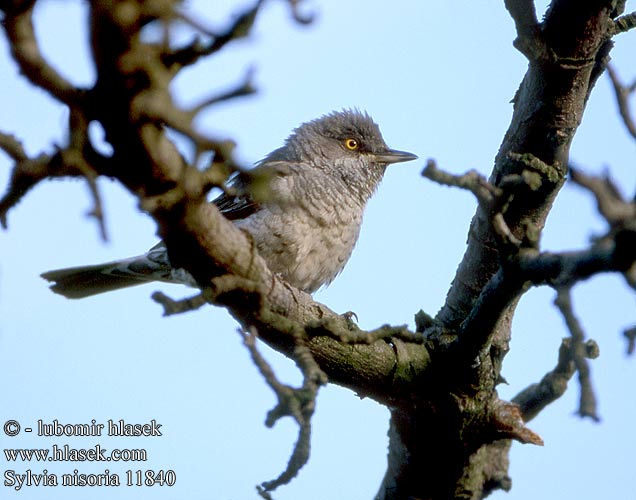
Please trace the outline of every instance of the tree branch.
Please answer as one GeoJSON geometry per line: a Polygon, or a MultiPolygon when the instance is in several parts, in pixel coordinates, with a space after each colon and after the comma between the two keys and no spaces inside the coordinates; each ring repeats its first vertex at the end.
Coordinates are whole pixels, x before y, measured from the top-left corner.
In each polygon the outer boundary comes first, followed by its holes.
{"type": "Polygon", "coordinates": [[[472,170],[462,175],[454,175],[443,171],[438,168],[436,163],[433,159],[429,159],[424,169],[421,173],[422,176],[442,185],[458,187],[470,191],[477,199],[482,204],[489,206],[493,203],[495,198],[503,195],[502,190],[494,186],[475,170],[472,170]]]}
{"type": "Polygon", "coordinates": [[[597,203],[597,207],[599,212],[611,227],[631,227],[636,228],[636,203],[625,201],[618,188],[607,174],[603,178],[587,175],[583,171],[570,167],[572,181],[576,184],[590,191],[594,196],[597,203]]]}
{"type": "MultiPolygon", "coordinates": [[[[532,420],[544,409],[563,395],[566,391],[568,382],[577,370],[577,366],[574,360],[573,338],[564,338],[559,349],[557,366],[545,375],[540,382],[529,386],[514,397],[511,401],[519,406],[525,422],[532,420]]],[[[583,344],[586,358],[593,359],[598,356],[598,345],[593,341],[589,340],[583,344]]]]}
{"type": "Polygon", "coordinates": [[[460,176],[455,176],[439,170],[430,159],[422,175],[442,184],[460,187],[473,192],[480,202],[482,210],[487,211],[494,231],[498,236],[500,244],[507,244],[512,249],[510,254],[502,256],[501,268],[485,286],[457,331],[458,346],[453,343],[453,353],[463,352],[464,362],[472,362],[491,342],[498,322],[503,314],[530,285],[570,285],[599,272],[621,272],[626,275],[635,262],[636,244],[636,204],[625,202],[609,177],[602,180],[584,174],[572,168],[572,180],[592,192],[597,200],[600,213],[605,217],[614,229],[615,235],[608,241],[599,243],[585,251],[556,254],[548,253],[539,253],[532,249],[533,245],[522,245],[531,238],[526,235],[523,240],[518,239],[510,230],[500,210],[505,210],[512,197],[504,195],[511,186],[526,185],[532,191],[540,190],[543,184],[532,175],[538,173],[552,185],[558,182],[550,167],[531,155],[510,154],[511,160],[520,161],[533,172],[524,171],[519,175],[510,175],[502,179],[500,187],[495,187],[474,171],[460,176]]]}
{"type": "MultiPolygon", "coordinates": [[[[384,402],[397,397],[389,389],[396,383],[395,374],[420,373],[429,362],[428,353],[421,344],[400,343],[398,348],[383,338],[370,344],[344,344],[335,339],[350,334],[350,322],[312,300],[310,296],[288,286],[270,272],[247,235],[222,216],[216,208],[207,202],[205,176],[186,164],[164,134],[164,123],[174,124],[167,118],[171,108],[177,109],[167,97],[167,74],[149,54],[139,38],[139,31],[149,20],[132,20],[123,28],[109,10],[94,2],[91,13],[94,29],[92,43],[95,59],[98,63],[98,82],[95,88],[95,118],[101,122],[114,149],[118,167],[112,174],[140,197],[142,205],[156,219],[160,235],[165,242],[173,265],[189,270],[205,292],[205,300],[226,307],[245,329],[256,328],[261,339],[293,359],[296,346],[295,336],[300,332],[307,336],[307,328],[326,321],[332,331],[330,335],[313,335],[306,340],[310,352],[332,381],[384,402]],[[124,49],[126,64],[121,63],[124,49]]],[[[183,125],[183,132],[191,137],[191,129],[183,125]]],[[[157,59],[161,54],[150,52],[157,59]]],[[[195,307],[202,299],[195,299],[195,307]]],[[[171,17],[164,13],[162,19],[171,17]]]]}
{"type": "Polygon", "coordinates": [[[533,35],[539,27],[535,8],[534,1],[530,0],[505,0],[505,7],[509,12],[515,23],[517,34],[521,36],[533,35]]]}
{"type": "Polygon", "coordinates": [[[28,159],[28,157],[20,141],[16,139],[13,135],[7,134],[0,132],[0,148],[9,156],[15,161],[18,162],[24,161],[28,159]]]}
{"type": "Polygon", "coordinates": [[[523,253],[503,266],[484,288],[474,304],[473,308],[459,328],[456,343],[452,343],[452,352],[466,361],[474,360],[491,343],[497,324],[505,310],[530,286],[550,285],[556,287],[570,286],[601,272],[624,272],[636,263],[636,232],[627,230],[614,241],[603,241],[586,250],[575,252],[553,253],[541,253],[531,252],[523,253]]]}
{"type": "Polygon", "coordinates": [[[554,183],[558,181],[558,175],[554,174],[553,169],[531,155],[521,155],[510,153],[510,158],[523,164],[528,168],[519,174],[511,174],[502,179],[499,187],[495,186],[476,171],[472,170],[462,175],[454,175],[443,171],[438,168],[433,160],[428,160],[426,167],[422,172],[423,176],[442,185],[453,186],[468,190],[476,196],[481,208],[487,215],[490,221],[497,244],[504,258],[517,253],[522,246],[533,248],[537,246],[537,239],[533,233],[532,228],[526,226],[522,240],[513,234],[504,217],[508,205],[513,198],[521,194],[523,190],[537,191],[542,185],[542,177],[554,183]]]}
{"type": "Polygon", "coordinates": [[[187,298],[179,300],[174,300],[163,293],[159,291],[152,293],[152,299],[159,304],[163,306],[164,310],[163,316],[170,316],[193,311],[198,309],[207,304],[203,293],[197,293],[197,294],[187,298]]]}
{"type": "Polygon", "coordinates": [[[572,359],[571,343],[571,339],[564,338],[559,349],[558,360],[556,367],[542,378],[540,382],[529,386],[514,397],[511,402],[518,404],[521,410],[524,421],[528,422],[534,418],[545,408],[550,404],[560,398],[566,391],[568,382],[577,370],[572,359]]]}
{"type": "Polygon", "coordinates": [[[254,94],[256,91],[253,81],[254,72],[252,67],[246,73],[242,81],[240,82],[232,88],[219,94],[216,94],[207,98],[193,108],[193,109],[188,112],[193,116],[197,115],[206,108],[229,100],[254,94]]]}
{"type": "Polygon", "coordinates": [[[621,117],[630,135],[636,140],[636,124],[633,118],[629,99],[634,93],[636,89],[636,81],[629,86],[624,86],[620,81],[617,73],[611,64],[607,68],[608,75],[612,83],[619,111],[621,117]]]}
{"type": "Polygon", "coordinates": [[[310,450],[311,420],[314,410],[318,389],[327,382],[326,376],[316,363],[304,342],[301,332],[296,333],[295,360],[302,372],[304,380],[302,388],[296,389],[279,382],[266,360],[261,356],[256,347],[256,331],[253,327],[249,332],[239,330],[249,351],[253,361],[270,387],[275,393],[278,399],[278,405],[268,413],[266,421],[267,427],[272,427],[277,420],[285,416],[291,416],[299,426],[299,436],[286,469],[275,480],[264,482],[258,490],[264,492],[272,491],[281,485],[289,483],[293,479],[308,460],[310,450]]]}
{"type": "MultiPolygon", "coordinates": [[[[490,182],[499,189],[510,175],[522,175],[533,157],[550,168],[549,172],[536,171],[541,181],[539,188],[526,190],[523,196],[516,196],[505,206],[504,218],[511,233],[517,240],[524,241],[530,227],[536,242],[553,202],[565,179],[570,144],[580,122],[587,99],[607,56],[608,19],[611,12],[609,2],[594,1],[583,4],[570,0],[552,3],[541,25],[541,42],[548,48],[541,55],[531,57],[528,71],[516,95],[512,120],[496,158],[490,182]]],[[[499,266],[505,259],[489,211],[479,206],[468,233],[468,246],[444,303],[435,320],[450,330],[459,329],[462,333],[481,331],[486,342],[467,340],[473,346],[466,350],[473,353],[494,339],[502,347],[497,351],[503,354],[510,332],[510,323],[516,303],[514,299],[522,290],[523,283],[505,283],[508,293],[494,293],[503,277],[499,266]],[[489,327],[477,328],[477,318],[482,318],[493,331],[483,334],[489,327]],[[488,312],[478,312],[483,305],[488,312]],[[491,310],[486,304],[497,305],[491,310]]],[[[521,1],[505,3],[519,26],[519,35],[525,34],[534,21],[530,5],[521,1]]],[[[600,254],[593,261],[604,261],[600,254]]]]}
{"type": "Polygon", "coordinates": [[[625,330],[623,334],[627,342],[627,347],[626,352],[628,356],[632,356],[636,348],[636,326],[625,330]]]}
{"type": "Polygon", "coordinates": [[[636,12],[632,12],[632,13],[621,16],[614,20],[610,33],[611,36],[626,32],[636,27],[636,12]]]}
{"type": "MultiPolygon", "coordinates": [[[[301,292],[292,290],[270,272],[247,237],[208,203],[205,196],[212,182],[220,179],[218,166],[232,164],[231,152],[227,144],[201,137],[216,150],[212,168],[202,173],[189,166],[165,136],[164,123],[170,124],[170,109],[177,110],[167,92],[172,76],[161,63],[161,51],[145,45],[140,37],[141,29],[154,20],[175,19],[170,3],[150,1],[125,21],[100,2],[91,2],[92,44],[98,78],[88,100],[71,105],[70,146],[53,154],[31,159],[26,157],[18,142],[6,135],[0,136],[2,147],[15,159],[20,159],[14,170],[12,183],[0,206],[4,215],[28,189],[44,178],[65,175],[83,175],[92,182],[96,174],[114,176],[139,197],[140,203],[155,219],[175,266],[187,268],[202,286],[204,296],[178,302],[156,294],[168,313],[199,306],[204,301],[226,306],[245,328],[256,327],[263,340],[293,358],[295,348],[294,333],[324,322],[328,323],[329,335],[312,333],[307,340],[308,348],[333,381],[352,388],[361,394],[385,401],[396,374],[420,373],[430,360],[424,346],[397,340],[399,348],[387,341],[389,334],[372,335],[376,342],[344,346],[338,339],[350,335],[350,323],[301,292]],[[86,169],[88,153],[93,154],[86,132],[88,117],[101,123],[113,151],[112,159],[89,160],[94,173],[86,169]]],[[[96,201],[93,213],[99,217],[101,207],[97,191],[93,190],[96,201]]],[[[187,123],[182,128],[185,135],[199,139],[187,123]]],[[[408,338],[398,329],[388,331],[408,338]]],[[[37,81],[42,75],[27,74],[37,81]]]]}
{"type": "Polygon", "coordinates": [[[33,26],[32,18],[33,10],[36,0],[29,0],[24,2],[17,2],[11,6],[6,3],[2,6],[5,16],[2,24],[9,39],[11,52],[14,59],[18,64],[22,73],[34,84],[46,91],[54,98],[68,105],[79,104],[84,96],[84,92],[74,86],[60,74],[45,60],[40,51],[33,26]]]}
{"type": "Polygon", "coordinates": [[[0,224],[6,229],[8,211],[12,208],[36,185],[44,179],[58,177],[82,177],[86,180],[95,205],[88,215],[97,219],[102,238],[106,239],[106,235],[101,206],[101,200],[95,180],[97,175],[96,171],[89,165],[83,155],[73,147],[57,150],[52,156],[42,153],[35,157],[31,158],[27,156],[19,141],[10,135],[0,133],[0,148],[15,160],[10,182],[4,195],[0,200],[0,224]]]}
{"type": "Polygon", "coordinates": [[[547,48],[540,38],[540,26],[538,22],[535,7],[533,0],[505,0],[505,6],[515,23],[516,30],[518,35],[513,44],[518,50],[531,60],[541,58],[543,54],[547,51],[547,48]]]}
{"type": "Polygon", "coordinates": [[[596,398],[592,386],[589,367],[586,359],[588,353],[585,345],[583,341],[585,336],[579,321],[574,314],[570,294],[571,288],[569,286],[557,288],[557,296],[555,300],[555,304],[561,312],[563,316],[571,336],[571,353],[573,361],[579,374],[580,392],[579,410],[578,411],[579,415],[583,417],[589,417],[598,422],[599,418],[597,414],[596,403],[596,398]]]}
{"type": "Polygon", "coordinates": [[[230,42],[247,37],[250,33],[254,25],[257,15],[264,4],[264,0],[257,0],[254,6],[247,9],[237,16],[228,28],[224,31],[220,33],[213,33],[212,30],[203,27],[199,21],[194,19],[181,11],[175,13],[175,17],[179,18],[211,38],[210,42],[205,44],[196,38],[190,45],[174,51],[166,50],[161,56],[165,65],[175,71],[179,70],[185,66],[194,64],[202,57],[211,55],[220,51],[230,42]]]}
{"type": "MultiPolygon", "coordinates": [[[[226,30],[219,33],[205,27],[197,20],[193,18],[186,13],[181,11],[174,13],[176,17],[212,39],[208,44],[196,39],[189,45],[176,50],[171,50],[167,48],[161,57],[165,65],[175,71],[195,63],[201,58],[220,52],[228,43],[248,37],[254,25],[258,14],[265,3],[265,0],[257,0],[253,7],[247,9],[238,15],[226,30]]],[[[302,0],[287,0],[291,10],[293,18],[300,24],[307,25],[313,21],[313,15],[303,15],[298,8],[302,0]]]]}

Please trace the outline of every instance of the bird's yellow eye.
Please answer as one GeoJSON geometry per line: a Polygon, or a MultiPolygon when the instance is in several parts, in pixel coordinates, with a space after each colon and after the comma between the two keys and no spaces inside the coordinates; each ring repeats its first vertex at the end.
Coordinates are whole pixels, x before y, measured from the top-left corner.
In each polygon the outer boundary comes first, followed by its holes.
{"type": "Polygon", "coordinates": [[[352,138],[347,138],[344,142],[345,147],[350,150],[353,151],[358,149],[359,148],[359,144],[357,140],[352,138]]]}

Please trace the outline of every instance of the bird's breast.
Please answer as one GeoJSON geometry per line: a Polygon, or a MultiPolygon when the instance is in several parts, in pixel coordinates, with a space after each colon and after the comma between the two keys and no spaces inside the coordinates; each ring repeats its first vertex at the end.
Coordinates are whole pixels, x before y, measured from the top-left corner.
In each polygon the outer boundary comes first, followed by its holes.
{"type": "Polygon", "coordinates": [[[342,269],[348,260],[358,238],[362,216],[362,211],[343,206],[332,206],[327,208],[306,198],[300,203],[294,205],[266,207],[244,220],[236,223],[242,228],[250,233],[261,255],[266,261],[271,271],[279,274],[292,285],[310,293],[333,280],[342,269]]]}

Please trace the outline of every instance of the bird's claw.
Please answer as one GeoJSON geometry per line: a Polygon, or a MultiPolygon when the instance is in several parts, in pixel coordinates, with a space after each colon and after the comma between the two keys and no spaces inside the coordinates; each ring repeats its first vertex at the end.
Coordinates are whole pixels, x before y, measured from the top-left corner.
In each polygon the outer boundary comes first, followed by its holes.
{"type": "Polygon", "coordinates": [[[356,326],[357,326],[357,321],[358,323],[359,319],[356,313],[352,311],[348,311],[340,315],[347,321],[349,327],[356,326]],[[354,320],[355,317],[355,322],[354,320]]]}

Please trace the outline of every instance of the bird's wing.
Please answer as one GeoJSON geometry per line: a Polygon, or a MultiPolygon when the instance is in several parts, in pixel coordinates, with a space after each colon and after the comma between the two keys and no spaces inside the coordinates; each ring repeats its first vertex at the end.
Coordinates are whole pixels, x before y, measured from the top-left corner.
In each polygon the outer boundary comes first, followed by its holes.
{"type": "Polygon", "coordinates": [[[236,194],[230,194],[224,192],[212,201],[225,217],[230,220],[240,220],[246,218],[259,210],[260,206],[253,198],[249,192],[246,181],[242,175],[237,175],[230,184],[236,194]]]}
{"type": "Polygon", "coordinates": [[[282,177],[290,174],[294,168],[295,163],[287,161],[265,161],[250,171],[236,175],[230,182],[230,186],[235,194],[223,193],[211,201],[228,220],[240,220],[248,217],[261,209],[261,202],[267,200],[267,183],[276,177],[282,177]]]}

